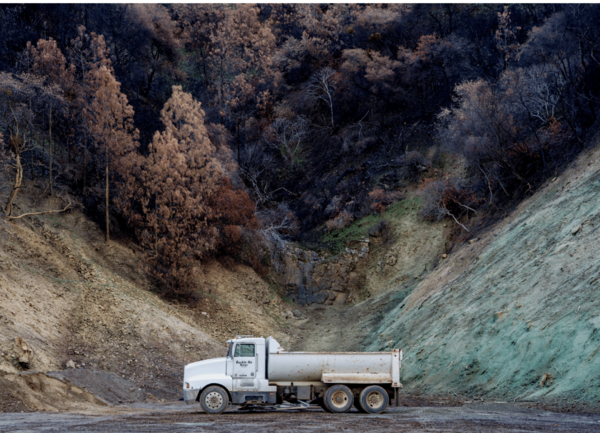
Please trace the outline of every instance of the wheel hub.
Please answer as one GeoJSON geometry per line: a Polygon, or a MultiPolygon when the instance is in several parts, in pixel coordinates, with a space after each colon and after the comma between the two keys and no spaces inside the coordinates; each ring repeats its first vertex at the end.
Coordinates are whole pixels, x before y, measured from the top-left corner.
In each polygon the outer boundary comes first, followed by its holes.
{"type": "Polygon", "coordinates": [[[376,409],[380,407],[383,403],[383,399],[379,392],[372,392],[367,395],[366,401],[369,407],[376,409]]]}
{"type": "Polygon", "coordinates": [[[221,407],[221,406],[223,402],[223,398],[220,393],[216,392],[211,392],[206,396],[205,401],[207,406],[211,409],[215,410],[221,407]]]}
{"type": "Polygon", "coordinates": [[[348,397],[345,392],[341,391],[338,391],[333,394],[331,398],[332,402],[333,405],[339,408],[344,407],[348,401],[348,397]]]}

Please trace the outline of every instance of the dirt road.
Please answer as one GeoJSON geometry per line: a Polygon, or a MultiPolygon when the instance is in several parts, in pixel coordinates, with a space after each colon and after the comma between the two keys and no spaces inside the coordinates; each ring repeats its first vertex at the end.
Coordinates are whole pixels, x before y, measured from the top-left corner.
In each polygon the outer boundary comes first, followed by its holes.
{"type": "Polygon", "coordinates": [[[600,432],[600,415],[579,415],[558,413],[508,404],[489,403],[483,404],[472,404],[455,407],[410,407],[390,408],[382,415],[364,415],[354,411],[346,414],[336,415],[321,411],[303,412],[273,412],[247,413],[233,409],[219,416],[206,415],[195,406],[187,406],[179,403],[161,405],[141,404],[112,408],[102,411],[86,413],[6,413],[0,415],[0,432],[99,432],[228,432],[272,432],[295,431],[307,432],[334,431],[357,432],[513,432],[600,432]]]}

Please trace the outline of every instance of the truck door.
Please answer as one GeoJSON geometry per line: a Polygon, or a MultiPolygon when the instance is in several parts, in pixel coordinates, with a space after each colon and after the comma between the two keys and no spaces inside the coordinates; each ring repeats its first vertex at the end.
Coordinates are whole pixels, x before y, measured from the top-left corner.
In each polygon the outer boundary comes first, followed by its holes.
{"type": "Polygon", "coordinates": [[[233,359],[233,376],[232,374],[234,391],[252,391],[257,389],[257,382],[256,378],[257,366],[257,354],[255,344],[251,343],[243,343],[239,344],[236,344],[233,359]]]}

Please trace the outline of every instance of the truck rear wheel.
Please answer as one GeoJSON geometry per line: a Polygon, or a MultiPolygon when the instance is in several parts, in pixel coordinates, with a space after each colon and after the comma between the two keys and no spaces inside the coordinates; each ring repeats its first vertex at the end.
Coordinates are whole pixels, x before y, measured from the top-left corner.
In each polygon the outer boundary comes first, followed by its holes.
{"type": "Polygon", "coordinates": [[[353,395],[350,389],[344,385],[335,385],[326,390],[326,392],[323,401],[327,410],[334,413],[343,413],[349,411],[353,404],[353,395]]]}
{"type": "Polygon", "coordinates": [[[382,387],[374,385],[375,386],[369,386],[363,389],[360,394],[358,403],[362,412],[376,414],[383,412],[388,407],[389,399],[387,392],[382,387]]]}
{"type": "Polygon", "coordinates": [[[320,397],[322,398],[318,398],[316,402],[324,411],[328,412],[332,413],[331,412],[325,404],[324,401],[324,397],[320,397]]]}
{"type": "Polygon", "coordinates": [[[229,404],[229,398],[227,393],[224,389],[219,386],[209,386],[203,390],[200,396],[199,401],[202,408],[206,413],[213,414],[219,414],[225,411],[229,404]]]}
{"type": "Polygon", "coordinates": [[[367,411],[363,409],[360,403],[360,399],[359,396],[355,396],[353,404],[354,406],[359,412],[364,413],[368,413],[367,411]]]}

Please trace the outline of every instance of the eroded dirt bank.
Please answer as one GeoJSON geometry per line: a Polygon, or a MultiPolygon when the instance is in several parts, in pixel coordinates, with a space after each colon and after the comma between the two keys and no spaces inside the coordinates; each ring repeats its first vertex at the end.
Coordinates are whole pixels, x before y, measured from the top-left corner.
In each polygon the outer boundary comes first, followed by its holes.
{"type": "MultiPolygon", "coordinates": [[[[249,268],[239,264],[229,269],[216,262],[204,264],[201,284],[206,295],[193,306],[168,302],[153,292],[153,286],[140,269],[141,254],[134,245],[124,240],[113,240],[108,247],[99,228],[79,211],[75,210],[70,213],[38,216],[13,222],[0,219],[0,381],[7,386],[0,386],[0,411],[29,410],[67,410],[91,402],[74,395],[86,387],[109,403],[144,401],[149,395],[157,399],[177,400],[181,397],[182,366],[191,362],[225,355],[225,340],[237,334],[275,335],[281,341],[289,343],[295,334],[284,319],[289,307],[268,284],[249,268]],[[62,372],[52,378],[39,374],[37,383],[26,374],[33,372],[62,372]],[[102,373],[118,375],[107,381],[100,377],[102,373]]],[[[32,185],[22,197],[18,205],[27,210],[38,192],[32,185]]]]}

